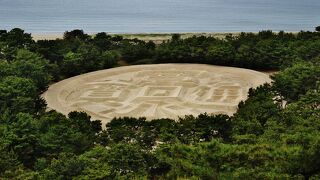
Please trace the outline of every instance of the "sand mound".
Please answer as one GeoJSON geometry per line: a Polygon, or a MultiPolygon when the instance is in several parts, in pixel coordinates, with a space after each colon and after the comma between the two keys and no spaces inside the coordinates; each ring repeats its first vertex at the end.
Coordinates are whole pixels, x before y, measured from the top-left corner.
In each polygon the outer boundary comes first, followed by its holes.
{"type": "Polygon", "coordinates": [[[147,65],[129,66],[116,68],[89,73],[67,79],[52,85],[43,95],[48,104],[49,108],[54,109],[64,114],[68,114],[71,111],[84,111],[91,115],[94,119],[98,119],[105,123],[109,121],[114,117],[121,117],[125,116],[138,117],[146,117],[147,119],[160,118],[171,118],[176,119],[180,116],[189,115],[187,114],[197,115],[204,112],[217,114],[220,113],[231,115],[236,112],[238,103],[242,100],[246,99],[249,88],[258,86],[266,82],[271,81],[268,75],[258,72],[246,69],[195,64],[158,64],[156,65],[147,65]]]}

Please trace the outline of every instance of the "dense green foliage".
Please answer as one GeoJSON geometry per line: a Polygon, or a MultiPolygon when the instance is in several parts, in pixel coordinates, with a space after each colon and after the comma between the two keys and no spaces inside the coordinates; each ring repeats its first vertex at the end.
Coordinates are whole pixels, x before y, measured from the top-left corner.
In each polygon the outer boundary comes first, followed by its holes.
{"type": "Polygon", "coordinates": [[[229,35],[224,39],[217,39],[210,37],[195,37],[184,39],[177,38],[162,44],[155,50],[155,61],[160,62],[203,63],[219,65],[224,65],[242,67],[254,69],[260,69],[271,70],[287,67],[300,61],[311,61],[319,55],[320,43],[319,44],[320,34],[311,32],[301,32],[296,35],[289,33],[280,32],[276,34],[270,31],[262,31],[257,34],[249,33],[242,33],[238,36],[229,35]]]}
{"type": "Polygon", "coordinates": [[[176,34],[170,41],[157,45],[151,42],[124,39],[119,36],[110,36],[104,33],[100,33],[92,37],[79,30],[66,32],[64,39],[33,41],[30,34],[26,34],[20,28],[9,31],[0,31],[0,179],[179,179],[320,179],[320,32],[301,32],[295,35],[282,32],[275,34],[269,31],[263,31],[258,34],[244,33],[238,36],[229,36],[224,39],[217,39],[209,37],[194,37],[182,39],[176,34]],[[273,76],[273,83],[264,85],[249,91],[249,99],[239,104],[239,110],[234,116],[201,114],[197,117],[187,115],[177,121],[169,119],[156,119],[148,122],[143,118],[117,117],[103,128],[100,121],[91,119],[85,112],[71,112],[68,117],[54,111],[45,112],[46,104],[40,96],[51,82],[87,72],[116,66],[120,59],[132,64],[147,63],[175,62],[204,63],[235,66],[259,69],[282,69],[273,76]]]}

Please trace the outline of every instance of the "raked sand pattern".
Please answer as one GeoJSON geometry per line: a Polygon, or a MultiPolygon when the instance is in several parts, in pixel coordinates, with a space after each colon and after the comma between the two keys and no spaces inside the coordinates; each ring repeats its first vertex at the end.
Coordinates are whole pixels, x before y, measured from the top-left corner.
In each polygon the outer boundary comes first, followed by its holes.
{"type": "Polygon", "coordinates": [[[259,72],[246,69],[228,67],[194,64],[159,64],[155,65],[148,65],[128,66],[98,71],[81,75],[67,79],[52,85],[43,95],[47,102],[50,109],[54,109],[64,114],[67,114],[72,111],[85,111],[95,119],[101,120],[104,124],[110,121],[114,117],[122,117],[126,116],[135,117],[146,117],[147,119],[160,118],[171,118],[176,119],[185,115],[196,115],[206,112],[210,114],[217,114],[221,113],[231,115],[236,112],[238,103],[242,100],[246,99],[249,88],[258,86],[264,83],[271,81],[268,75],[259,72]]]}

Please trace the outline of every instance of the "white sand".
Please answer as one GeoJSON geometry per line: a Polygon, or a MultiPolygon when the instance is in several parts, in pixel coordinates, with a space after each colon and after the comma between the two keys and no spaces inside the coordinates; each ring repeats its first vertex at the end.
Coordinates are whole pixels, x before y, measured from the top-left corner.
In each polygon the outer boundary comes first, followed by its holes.
{"type": "Polygon", "coordinates": [[[206,112],[210,114],[217,114],[221,113],[231,115],[235,113],[239,102],[246,99],[249,88],[258,86],[271,80],[267,74],[251,70],[238,68],[195,64],[158,64],[156,65],[148,65],[128,66],[98,71],[81,75],[67,79],[52,85],[43,95],[47,102],[50,109],[54,109],[64,114],[67,114],[72,111],[85,111],[95,119],[102,120],[103,124],[107,123],[114,117],[121,117],[125,116],[136,117],[146,117],[147,119],[162,118],[171,118],[175,119],[189,114],[196,115],[206,112]]]}
{"type": "MultiPolygon", "coordinates": [[[[177,33],[107,33],[110,35],[114,36],[118,35],[122,36],[127,39],[133,39],[137,38],[137,39],[148,42],[148,41],[152,41],[158,44],[162,43],[164,41],[170,40],[173,34],[177,33]]],[[[194,36],[201,36],[212,37],[220,39],[222,39],[231,34],[234,36],[237,36],[241,33],[237,32],[230,32],[232,33],[226,32],[214,32],[200,33],[202,32],[187,33],[179,32],[178,34],[180,34],[182,39],[188,38],[194,36]]],[[[62,39],[64,34],[65,33],[33,33],[32,35],[33,39],[37,41],[40,40],[51,40],[62,39]]],[[[93,36],[96,34],[91,33],[89,35],[93,36]]]]}
{"type": "Polygon", "coordinates": [[[33,41],[34,40],[36,41],[41,40],[51,40],[62,39],[63,37],[63,33],[59,34],[57,33],[55,34],[32,34],[33,41]]]}

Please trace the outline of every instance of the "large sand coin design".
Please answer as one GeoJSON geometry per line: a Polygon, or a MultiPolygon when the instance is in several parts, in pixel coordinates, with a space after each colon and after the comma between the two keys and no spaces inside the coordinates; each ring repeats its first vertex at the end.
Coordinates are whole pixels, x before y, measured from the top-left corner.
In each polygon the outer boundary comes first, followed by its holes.
{"type": "Polygon", "coordinates": [[[85,111],[95,119],[99,119],[105,124],[115,117],[146,117],[147,119],[164,118],[171,118],[175,119],[188,115],[198,115],[202,113],[215,114],[221,113],[231,115],[235,113],[239,102],[246,99],[249,88],[256,87],[260,85],[271,81],[268,75],[256,71],[245,69],[228,67],[194,64],[158,64],[154,65],[148,65],[128,66],[98,71],[81,75],[67,79],[52,85],[43,95],[48,104],[48,107],[64,114],[67,114],[72,111],[85,111]]]}

